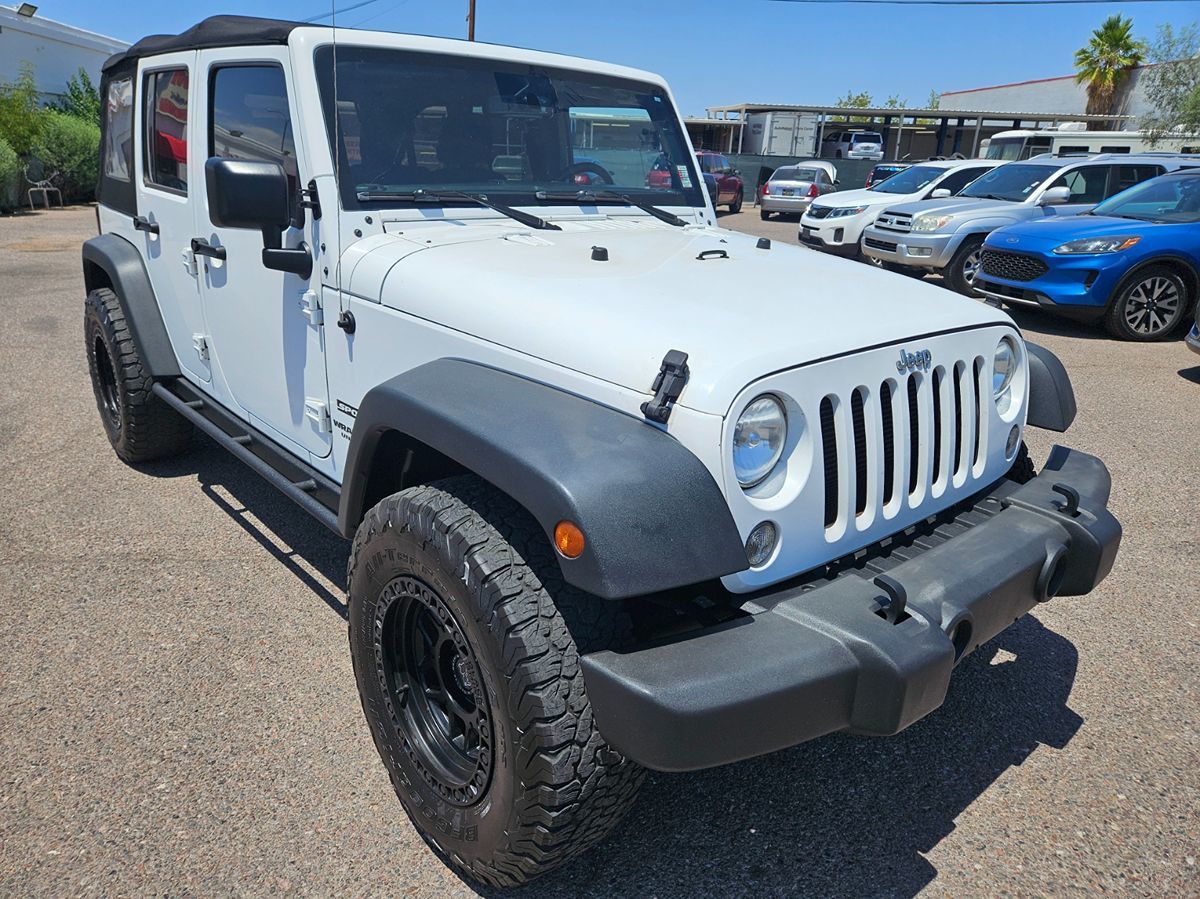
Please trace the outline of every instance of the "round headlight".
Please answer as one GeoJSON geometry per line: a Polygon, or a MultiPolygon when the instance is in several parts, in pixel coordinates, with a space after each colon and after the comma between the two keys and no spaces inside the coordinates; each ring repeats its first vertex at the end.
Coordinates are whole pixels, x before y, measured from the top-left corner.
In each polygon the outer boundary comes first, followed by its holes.
{"type": "Polygon", "coordinates": [[[994,354],[992,378],[993,398],[998,402],[1008,389],[1012,382],[1017,366],[1017,351],[1015,343],[1012,338],[1006,336],[999,341],[994,354]]]}
{"type": "Polygon", "coordinates": [[[782,404],[773,396],[765,395],[757,398],[748,405],[737,421],[734,429],[732,453],[736,477],[743,489],[749,489],[764,480],[771,472],[781,457],[786,439],[787,422],[782,404]]]}

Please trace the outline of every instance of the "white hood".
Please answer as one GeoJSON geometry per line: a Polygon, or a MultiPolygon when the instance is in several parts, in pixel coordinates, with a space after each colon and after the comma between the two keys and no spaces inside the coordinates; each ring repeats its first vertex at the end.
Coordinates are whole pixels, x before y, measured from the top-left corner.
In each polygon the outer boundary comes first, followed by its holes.
{"type": "Polygon", "coordinates": [[[563,231],[530,231],[514,223],[472,222],[388,223],[389,233],[357,242],[343,258],[343,279],[351,293],[442,325],[636,391],[648,392],[665,353],[673,348],[688,353],[691,376],[679,403],[696,410],[723,416],[740,389],[766,374],[861,348],[904,342],[907,338],[987,323],[1011,321],[1003,313],[945,290],[863,265],[777,242],[769,249],[758,249],[754,237],[711,227],[671,227],[648,218],[614,217],[559,222],[563,231]],[[608,261],[593,261],[593,246],[607,249],[608,261]],[[704,251],[725,251],[726,258],[696,258],[704,251]]]}
{"type": "Polygon", "coordinates": [[[876,191],[861,188],[852,190],[840,191],[820,197],[819,205],[837,208],[842,208],[876,204],[886,202],[885,197],[889,196],[876,191]]]}

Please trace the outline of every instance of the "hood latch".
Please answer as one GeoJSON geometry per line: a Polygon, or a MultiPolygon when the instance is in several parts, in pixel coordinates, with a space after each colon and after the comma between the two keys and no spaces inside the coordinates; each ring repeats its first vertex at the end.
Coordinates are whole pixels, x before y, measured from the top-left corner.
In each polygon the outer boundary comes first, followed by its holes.
{"type": "Polygon", "coordinates": [[[644,403],[640,407],[646,419],[662,424],[666,424],[673,408],[689,378],[690,372],[687,364],[688,354],[678,350],[670,350],[664,357],[659,371],[653,383],[654,399],[644,403]]]}

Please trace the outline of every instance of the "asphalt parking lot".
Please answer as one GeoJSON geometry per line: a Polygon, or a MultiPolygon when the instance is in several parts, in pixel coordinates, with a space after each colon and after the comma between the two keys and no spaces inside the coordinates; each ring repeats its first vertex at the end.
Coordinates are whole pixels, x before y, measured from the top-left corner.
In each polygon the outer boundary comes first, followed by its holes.
{"type": "MultiPolygon", "coordinates": [[[[425,847],[395,800],[361,714],[347,651],[342,590],[347,548],[244,467],[200,437],[186,457],[133,470],[115,459],[98,421],[83,351],[79,243],[95,232],[93,210],[83,207],[0,219],[0,455],[0,893],[9,895],[250,893],[472,895],[425,847]]],[[[959,667],[946,705],[896,738],[871,740],[836,735],[749,762],[689,775],[651,774],[634,811],[599,849],[525,891],[523,896],[1020,895],[1111,892],[1160,896],[1200,895],[1200,690],[1197,686],[1200,608],[1196,571],[1200,534],[1200,360],[1182,344],[1123,345],[1094,330],[1023,312],[1016,318],[1029,337],[1058,352],[1074,378],[1080,416],[1065,440],[1106,460],[1114,476],[1112,507],[1126,528],[1116,570],[1095,594],[1043,605],[959,667]]],[[[719,224],[794,243],[795,222],[763,222],[750,206],[719,224]]],[[[1054,435],[1032,432],[1034,458],[1044,459],[1054,435]]]]}

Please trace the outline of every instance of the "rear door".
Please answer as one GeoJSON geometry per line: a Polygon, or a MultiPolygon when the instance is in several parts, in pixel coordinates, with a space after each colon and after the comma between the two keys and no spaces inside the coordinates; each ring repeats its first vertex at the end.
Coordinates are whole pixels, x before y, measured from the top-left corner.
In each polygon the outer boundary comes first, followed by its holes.
{"type": "MultiPolygon", "coordinates": [[[[196,197],[199,216],[196,237],[224,251],[225,260],[203,259],[201,281],[214,361],[214,386],[227,404],[285,446],[320,458],[328,455],[332,444],[325,365],[323,313],[320,309],[321,284],[294,274],[268,269],[262,265],[263,236],[255,230],[213,226],[205,190],[196,197]]],[[[283,247],[314,246],[312,218],[298,203],[305,164],[294,137],[295,103],[286,49],[270,47],[200,51],[198,68],[202,74],[198,98],[205,115],[204,156],[278,163],[286,171],[293,199],[293,225],[283,233],[283,247]]]]}
{"type": "Polygon", "coordinates": [[[204,192],[200,177],[203,161],[195,158],[193,134],[200,131],[194,115],[196,52],[161,55],[142,62],[138,75],[135,165],[138,194],[138,215],[133,221],[132,239],[139,245],[167,329],[184,372],[204,382],[210,381],[211,373],[206,326],[197,271],[190,250],[190,241],[195,232],[195,206],[204,192]]]}

